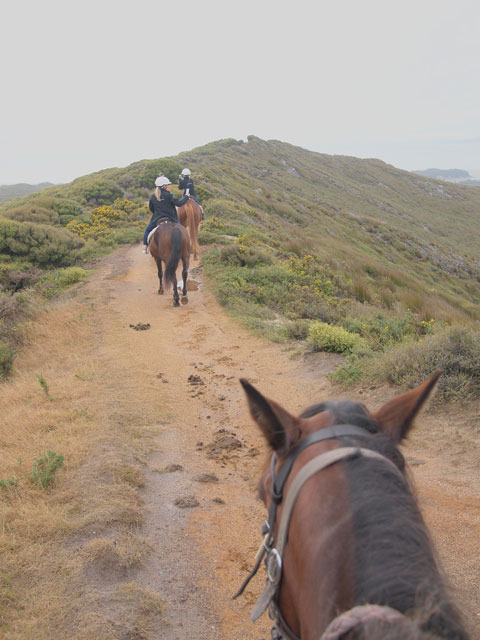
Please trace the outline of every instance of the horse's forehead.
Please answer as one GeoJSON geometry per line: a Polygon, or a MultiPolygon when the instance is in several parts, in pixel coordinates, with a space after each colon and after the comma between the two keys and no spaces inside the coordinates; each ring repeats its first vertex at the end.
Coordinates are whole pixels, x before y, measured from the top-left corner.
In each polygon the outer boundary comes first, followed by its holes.
{"type": "Polygon", "coordinates": [[[307,435],[332,425],[334,421],[334,416],[331,410],[327,410],[318,413],[306,419],[302,419],[301,426],[302,434],[307,435]]]}

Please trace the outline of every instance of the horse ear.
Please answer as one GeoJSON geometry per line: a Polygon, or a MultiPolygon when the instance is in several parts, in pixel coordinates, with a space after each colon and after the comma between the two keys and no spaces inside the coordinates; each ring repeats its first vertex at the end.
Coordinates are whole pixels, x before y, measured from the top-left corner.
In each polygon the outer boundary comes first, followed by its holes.
{"type": "Polygon", "coordinates": [[[265,397],[245,379],[239,379],[247,396],[251,415],[259,426],[267,441],[273,450],[277,452],[286,451],[298,437],[300,433],[299,424],[299,419],[290,414],[277,403],[265,397]]]}
{"type": "Polygon", "coordinates": [[[421,409],[433,391],[442,372],[437,370],[432,377],[417,387],[395,398],[387,403],[372,415],[384,433],[385,433],[397,443],[402,441],[407,435],[413,424],[414,419],[421,409]]]}

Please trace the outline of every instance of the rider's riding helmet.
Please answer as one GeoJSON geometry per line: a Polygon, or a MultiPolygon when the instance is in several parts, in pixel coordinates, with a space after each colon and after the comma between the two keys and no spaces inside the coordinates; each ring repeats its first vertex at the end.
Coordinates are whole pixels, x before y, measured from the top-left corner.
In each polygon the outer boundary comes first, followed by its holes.
{"type": "Polygon", "coordinates": [[[184,168],[182,171],[182,175],[189,176],[191,173],[189,169],[188,168],[184,168]]]}
{"type": "Polygon", "coordinates": [[[155,186],[160,187],[166,186],[171,184],[170,180],[166,177],[164,176],[160,176],[156,178],[155,182],[155,186]]]}

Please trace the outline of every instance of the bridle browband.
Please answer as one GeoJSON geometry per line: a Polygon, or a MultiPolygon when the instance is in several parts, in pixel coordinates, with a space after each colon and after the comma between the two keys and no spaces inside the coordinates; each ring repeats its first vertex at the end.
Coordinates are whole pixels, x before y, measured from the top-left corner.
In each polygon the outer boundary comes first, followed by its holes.
{"type": "Polygon", "coordinates": [[[298,456],[304,449],[316,443],[331,439],[352,436],[365,438],[374,434],[364,428],[355,425],[345,424],[327,427],[311,434],[299,442],[292,450],[276,474],[277,455],[273,453],[271,461],[272,491],[268,519],[262,527],[263,542],[257,554],[254,567],[234,596],[234,599],[243,593],[247,585],[257,572],[264,557],[267,574],[266,585],[255,605],[251,615],[252,622],[256,620],[269,608],[269,614],[275,623],[271,637],[275,640],[300,640],[286,622],[278,606],[278,595],[282,574],[282,562],[284,549],[288,538],[289,523],[298,494],[305,483],[313,475],[339,461],[361,456],[383,460],[404,480],[403,475],[394,463],[383,455],[372,450],[354,446],[335,448],[317,456],[305,464],[296,475],[286,497],[278,529],[277,539],[274,546],[274,528],[278,506],[282,502],[285,483],[298,456]]]}

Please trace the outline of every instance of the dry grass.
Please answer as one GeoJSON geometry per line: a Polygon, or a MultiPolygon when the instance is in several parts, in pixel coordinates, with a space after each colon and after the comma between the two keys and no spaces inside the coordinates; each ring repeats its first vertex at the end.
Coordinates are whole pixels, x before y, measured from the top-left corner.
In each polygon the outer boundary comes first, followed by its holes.
{"type": "Polygon", "coordinates": [[[14,378],[0,386],[0,408],[2,419],[0,426],[0,469],[5,486],[0,488],[0,636],[6,640],[68,638],[105,640],[122,637],[147,637],[148,623],[161,611],[157,594],[148,594],[134,585],[113,592],[104,570],[118,572],[122,580],[148,556],[149,546],[137,533],[142,520],[142,505],[139,490],[143,485],[142,459],[149,450],[159,417],[144,410],[149,390],[136,389],[127,346],[120,345],[114,354],[97,344],[99,322],[111,322],[108,333],[114,343],[117,338],[115,320],[105,308],[100,315],[91,303],[84,300],[81,289],[76,298],[55,302],[30,325],[28,347],[16,358],[14,378]],[[33,461],[49,450],[64,455],[64,464],[56,473],[52,487],[48,491],[33,484],[30,477],[33,461]],[[115,624],[105,618],[111,616],[113,607],[115,624]],[[91,603],[104,600],[103,608],[91,603]],[[132,397],[137,398],[138,406],[132,406],[132,397]],[[93,566],[96,581],[90,576],[93,566]]]}
{"type": "Polygon", "coordinates": [[[128,531],[117,539],[101,538],[96,538],[83,545],[81,552],[83,557],[88,564],[95,567],[103,572],[115,572],[119,570],[123,571],[140,565],[146,557],[151,547],[146,540],[128,531]]]}

